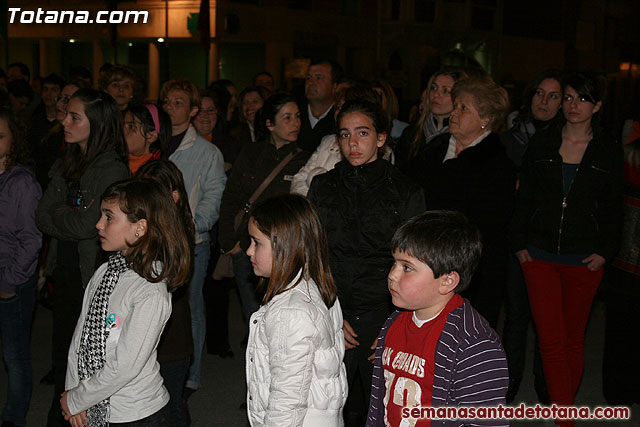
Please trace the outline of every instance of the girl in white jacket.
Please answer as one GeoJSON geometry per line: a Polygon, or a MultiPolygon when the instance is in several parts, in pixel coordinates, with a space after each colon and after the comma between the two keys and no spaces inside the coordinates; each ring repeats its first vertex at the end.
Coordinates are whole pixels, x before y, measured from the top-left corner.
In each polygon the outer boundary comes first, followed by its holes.
{"type": "Polygon", "coordinates": [[[327,427],[343,425],[342,412],[347,396],[346,372],[342,361],[344,354],[343,322],[336,289],[329,268],[326,237],[317,212],[305,198],[297,195],[282,195],[265,201],[254,208],[249,222],[250,246],[247,252],[256,275],[263,277],[266,284],[266,294],[261,308],[251,316],[246,358],[246,372],[248,389],[247,402],[249,420],[252,426],[320,426],[327,427]]]}
{"type": "Polygon", "coordinates": [[[60,400],[63,416],[74,427],[96,427],[129,423],[144,425],[164,425],[167,410],[163,410],[169,400],[156,359],[156,348],[163,328],[171,312],[171,300],[168,292],[184,283],[190,273],[192,248],[170,191],[155,180],[141,178],[117,182],[106,189],[102,196],[100,219],[97,224],[102,249],[112,253],[108,262],[100,267],[91,279],[85,291],[81,314],[74,333],[69,351],[66,378],[66,389],[60,400]]]}

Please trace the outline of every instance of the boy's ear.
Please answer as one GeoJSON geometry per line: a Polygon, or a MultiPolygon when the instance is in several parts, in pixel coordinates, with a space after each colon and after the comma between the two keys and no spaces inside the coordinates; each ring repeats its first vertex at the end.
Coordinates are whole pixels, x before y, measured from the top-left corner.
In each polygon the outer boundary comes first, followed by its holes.
{"type": "Polygon", "coordinates": [[[441,295],[445,295],[453,292],[458,285],[460,281],[460,276],[456,271],[452,271],[441,276],[440,280],[440,284],[439,291],[441,295]]]}
{"type": "Polygon", "coordinates": [[[140,238],[146,234],[148,225],[146,219],[139,219],[135,224],[135,229],[136,237],[140,238]]]}

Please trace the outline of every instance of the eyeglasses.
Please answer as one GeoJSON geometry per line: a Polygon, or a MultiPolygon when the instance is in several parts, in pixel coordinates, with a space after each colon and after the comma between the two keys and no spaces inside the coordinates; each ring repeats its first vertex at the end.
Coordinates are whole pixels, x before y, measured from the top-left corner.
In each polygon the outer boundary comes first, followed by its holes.
{"type": "Polygon", "coordinates": [[[217,109],[212,108],[208,108],[206,109],[201,109],[199,110],[199,114],[204,115],[213,115],[217,114],[217,109]]]}
{"type": "Polygon", "coordinates": [[[55,97],[55,99],[56,102],[60,102],[63,104],[68,104],[70,99],[70,97],[66,96],[59,96],[55,97]]]}
{"type": "Polygon", "coordinates": [[[580,103],[586,103],[586,102],[590,103],[595,104],[595,101],[591,98],[587,96],[582,95],[578,95],[577,97],[568,94],[563,96],[563,101],[569,103],[573,103],[575,99],[576,100],[580,103]]]}

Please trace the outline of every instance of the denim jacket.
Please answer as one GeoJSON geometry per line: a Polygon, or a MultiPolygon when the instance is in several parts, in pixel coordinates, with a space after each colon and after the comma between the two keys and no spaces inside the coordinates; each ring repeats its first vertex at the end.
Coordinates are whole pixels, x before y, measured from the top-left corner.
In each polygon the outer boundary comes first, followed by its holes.
{"type": "Polygon", "coordinates": [[[215,145],[198,135],[194,127],[190,125],[182,141],[176,151],[168,158],[177,165],[183,175],[186,191],[189,198],[189,204],[195,222],[196,232],[196,243],[201,243],[209,240],[209,231],[218,220],[220,211],[220,204],[227,177],[224,170],[224,160],[220,151],[215,145]]]}

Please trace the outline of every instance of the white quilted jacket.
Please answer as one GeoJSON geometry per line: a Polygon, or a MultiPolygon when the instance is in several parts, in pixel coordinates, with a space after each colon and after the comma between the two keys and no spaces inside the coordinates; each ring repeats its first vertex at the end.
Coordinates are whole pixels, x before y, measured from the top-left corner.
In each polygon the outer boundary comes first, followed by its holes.
{"type": "Polygon", "coordinates": [[[342,412],[347,396],[346,372],[343,362],[344,351],[343,322],[340,306],[337,300],[331,309],[327,309],[313,280],[301,280],[297,286],[278,295],[252,315],[250,322],[250,333],[246,352],[247,402],[248,415],[251,426],[320,426],[324,427],[343,426],[342,412]]]}

